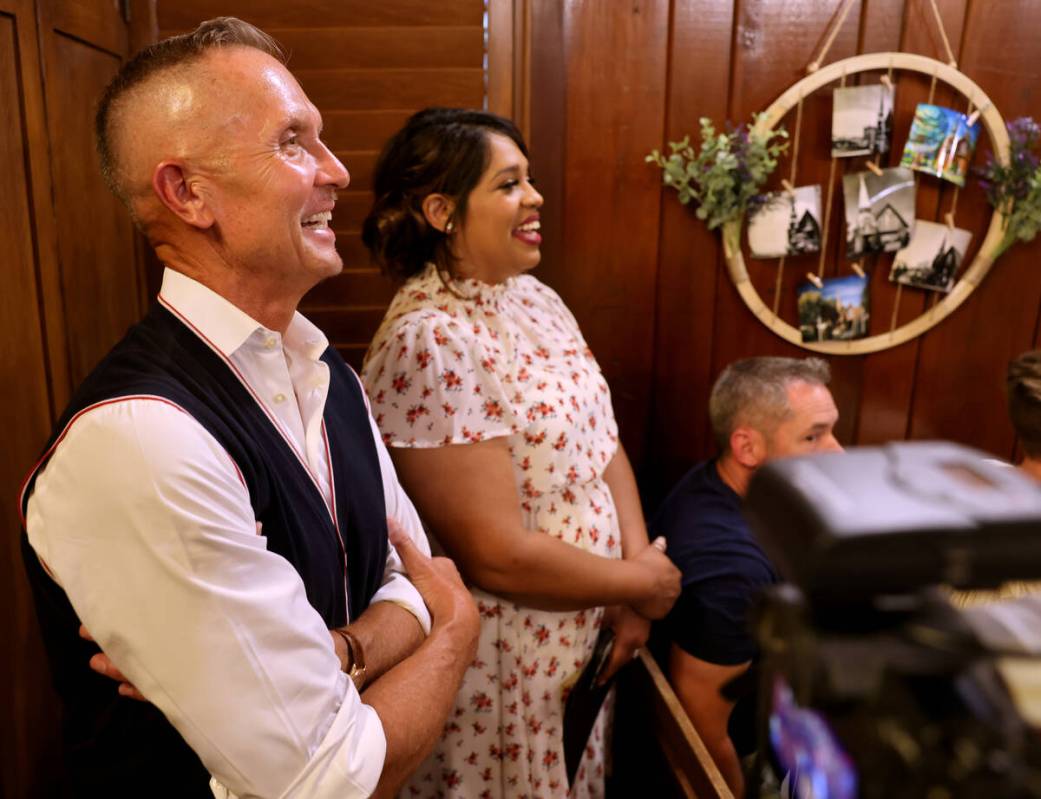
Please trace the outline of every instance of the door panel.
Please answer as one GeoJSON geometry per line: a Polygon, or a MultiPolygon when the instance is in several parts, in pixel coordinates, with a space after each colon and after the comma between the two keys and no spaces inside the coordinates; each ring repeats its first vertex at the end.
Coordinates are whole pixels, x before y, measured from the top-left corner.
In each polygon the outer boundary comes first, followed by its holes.
{"type": "Polygon", "coordinates": [[[38,201],[49,196],[45,159],[34,152],[43,123],[33,10],[31,2],[0,0],[0,147],[0,252],[3,256],[3,289],[0,293],[0,379],[6,388],[2,402],[3,433],[0,483],[0,622],[12,647],[0,661],[0,796],[25,796],[43,794],[49,789],[47,763],[57,745],[58,715],[20,556],[17,487],[35,460],[50,430],[51,414],[37,266],[42,260],[53,259],[53,247],[48,246],[47,222],[36,224],[45,206],[38,201]]]}
{"type": "MultiPolygon", "coordinates": [[[[63,322],[71,385],[77,385],[142,312],[139,265],[135,253],[135,232],[125,209],[106,188],[100,174],[93,136],[94,101],[127,57],[128,28],[113,1],[66,2],[51,0],[41,3],[41,11],[46,100],[51,148],[54,212],[57,234],[63,322]]],[[[58,309],[47,306],[48,323],[58,309]]]]}

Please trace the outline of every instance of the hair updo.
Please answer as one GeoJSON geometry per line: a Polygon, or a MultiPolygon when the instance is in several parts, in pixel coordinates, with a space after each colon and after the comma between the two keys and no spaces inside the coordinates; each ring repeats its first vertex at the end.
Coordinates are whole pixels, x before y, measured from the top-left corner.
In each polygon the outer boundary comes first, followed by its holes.
{"type": "Polygon", "coordinates": [[[511,139],[526,157],[527,149],[519,131],[511,121],[483,111],[447,108],[428,108],[414,114],[386,144],[375,165],[373,178],[374,204],[362,226],[362,240],[376,264],[393,277],[404,280],[422,271],[428,262],[433,262],[441,273],[452,273],[453,259],[447,234],[429,225],[423,213],[422,203],[429,194],[440,193],[456,202],[452,220],[456,227],[465,220],[468,198],[491,160],[487,134],[496,133],[511,139]]]}

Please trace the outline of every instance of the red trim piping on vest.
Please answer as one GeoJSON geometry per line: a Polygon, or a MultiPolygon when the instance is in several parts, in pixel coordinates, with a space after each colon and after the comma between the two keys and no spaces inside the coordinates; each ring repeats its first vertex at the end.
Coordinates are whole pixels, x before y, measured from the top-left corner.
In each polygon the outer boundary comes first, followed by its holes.
{"type": "Polygon", "coordinates": [[[330,492],[333,499],[332,507],[334,526],[336,530],[344,568],[343,574],[344,578],[345,601],[348,622],[350,619],[350,609],[348,597],[347,571],[348,567],[346,549],[339,526],[338,517],[335,506],[335,497],[336,497],[334,472],[332,468],[331,455],[324,417],[321,421],[321,430],[327,462],[329,466],[329,472],[330,492]]]}
{"type": "Polygon", "coordinates": [[[318,478],[280,422],[271,412],[229,357],[179,311],[160,293],[157,300],[173,314],[215,353],[220,357],[249,393],[268,418],[276,430],[293,452],[313,483],[329,513],[334,525],[343,561],[344,570],[345,602],[348,620],[350,619],[349,604],[347,589],[347,566],[346,551],[337,516],[334,473],[325,426],[324,415],[321,424],[330,488],[328,501],[323,492],[318,478]]]}
{"type": "MultiPolygon", "coordinates": [[[[19,514],[23,528],[27,525],[23,509],[25,501],[25,493],[32,478],[67,435],[74,423],[87,413],[101,407],[124,402],[135,401],[156,401],[170,406],[192,418],[184,408],[169,399],[160,396],[140,394],[141,395],[127,395],[107,399],[93,404],[82,409],[71,418],[54,442],[39,459],[23,480],[19,493],[19,514]]],[[[228,454],[229,459],[234,467],[239,480],[245,489],[247,487],[239,467],[232,457],[228,454]]]]}
{"type": "MultiPolygon", "coordinates": [[[[159,302],[171,312],[215,353],[221,358],[253,398],[294,454],[311,479],[328,510],[332,519],[336,524],[336,514],[331,502],[326,499],[317,476],[313,471],[291,437],[286,432],[280,421],[270,411],[240,371],[226,354],[160,294],[158,298],[159,302]]],[[[331,474],[332,467],[331,463],[327,458],[327,466],[331,474]]]]}

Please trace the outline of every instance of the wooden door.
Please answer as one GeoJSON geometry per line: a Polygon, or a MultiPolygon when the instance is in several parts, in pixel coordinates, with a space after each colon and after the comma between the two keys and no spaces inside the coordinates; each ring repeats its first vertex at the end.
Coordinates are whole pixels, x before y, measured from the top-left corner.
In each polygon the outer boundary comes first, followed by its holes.
{"type": "Polygon", "coordinates": [[[115,0],[39,0],[40,36],[51,159],[54,214],[58,253],[57,272],[45,277],[45,323],[51,352],[56,408],[63,408],[70,388],[74,388],[144,310],[143,278],[136,251],[136,234],[127,212],[103,184],[94,145],[93,120],[96,100],[132,49],[129,5],[115,0]]]}
{"type": "Polygon", "coordinates": [[[33,3],[29,0],[0,0],[0,145],[0,251],[3,255],[3,288],[0,292],[0,377],[7,388],[2,399],[3,437],[0,471],[0,623],[11,645],[0,664],[0,796],[19,797],[45,792],[47,753],[57,742],[57,706],[43,662],[43,653],[20,556],[17,496],[20,479],[31,466],[50,430],[51,414],[45,358],[46,350],[39,305],[39,265],[55,263],[50,207],[50,183],[46,148],[37,145],[46,138],[33,3]]]}
{"type": "Polygon", "coordinates": [[[67,2],[47,0],[0,0],[0,252],[3,256],[3,288],[0,292],[0,376],[6,389],[0,400],[2,427],[0,470],[0,627],[8,633],[9,649],[0,662],[0,797],[51,795],[58,751],[59,714],[20,557],[17,489],[38,456],[73,387],[141,312],[139,242],[124,211],[105,189],[98,173],[92,138],[92,115],[98,93],[129,53],[155,37],[154,0],[133,0],[125,5],[137,18],[129,25],[116,0],[67,2]]]}

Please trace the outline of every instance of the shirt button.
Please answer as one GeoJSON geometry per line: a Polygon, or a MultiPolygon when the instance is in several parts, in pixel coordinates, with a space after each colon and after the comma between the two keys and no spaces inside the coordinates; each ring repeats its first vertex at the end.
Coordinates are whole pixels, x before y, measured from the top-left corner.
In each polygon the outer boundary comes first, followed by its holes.
{"type": "Polygon", "coordinates": [[[286,395],[282,393],[278,393],[273,397],[274,402],[280,404],[286,400],[286,395]]]}
{"type": "Polygon", "coordinates": [[[265,338],[264,345],[266,349],[274,349],[277,345],[277,339],[273,336],[265,338]]]}

